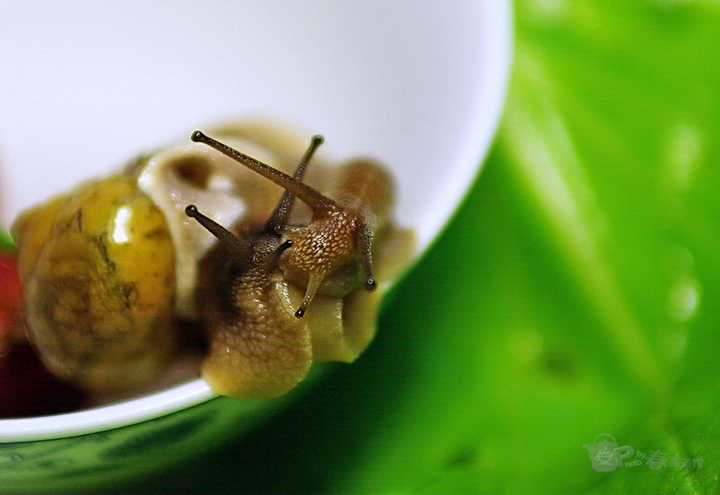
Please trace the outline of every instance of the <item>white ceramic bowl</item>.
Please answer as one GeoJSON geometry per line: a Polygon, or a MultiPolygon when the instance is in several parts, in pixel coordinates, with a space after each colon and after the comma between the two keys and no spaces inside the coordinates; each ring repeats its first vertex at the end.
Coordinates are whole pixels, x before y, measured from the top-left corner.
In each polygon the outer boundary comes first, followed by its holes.
{"type": "MultiPolygon", "coordinates": [[[[394,0],[353,2],[213,1],[90,3],[81,0],[60,2],[35,0],[19,3],[0,16],[0,71],[0,219],[6,227],[20,210],[73,186],[79,180],[107,173],[139,153],[178,139],[192,130],[237,117],[262,116],[281,120],[326,138],[324,153],[339,158],[360,154],[374,156],[390,166],[400,186],[397,222],[418,231],[419,254],[427,249],[456,209],[477,174],[494,135],[503,102],[510,61],[512,26],[509,0],[413,2],[394,0]]],[[[269,407],[278,408],[277,401],[244,402],[214,397],[201,379],[162,392],[112,405],[68,414],[0,421],[0,492],[72,490],[154,469],[179,459],[178,452],[189,451],[261,419],[269,407]]]]}

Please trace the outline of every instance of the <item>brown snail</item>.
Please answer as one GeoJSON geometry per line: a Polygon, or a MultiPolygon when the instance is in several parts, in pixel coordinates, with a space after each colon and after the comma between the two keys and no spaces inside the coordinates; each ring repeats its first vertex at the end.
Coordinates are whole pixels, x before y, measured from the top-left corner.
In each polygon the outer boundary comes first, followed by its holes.
{"type": "Polygon", "coordinates": [[[188,206],[187,212],[220,240],[218,250],[210,254],[200,279],[197,306],[210,337],[210,351],[203,364],[203,377],[221,394],[244,398],[269,398],[284,394],[305,377],[313,360],[336,359],[352,361],[372,337],[375,328],[342,325],[337,340],[313,345],[312,337],[327,332],[328,320],[303,318],[317,294],[324,296],[323,306],[317,310],[340,316],[345,311],[343,298],[363,285],[370,291],[376,287],[372,266],[372,248],[374,231],[385,227],[392,198],[392,182],[387,172],[374,162],[363,160],[350,162],[340,169],[335,193],[338,199],[334,200],[301,182],[305,166],[320,140],[317,136],[293,177],[289,176],[198,132],[193,134],[193,140],[205,143],[281,186],[285,192],[275,211],[263,225],[239,225],[240,235],[236,236],[199,212],[195,206],[188,206]],[[295,198],[302,200],[313,211],[307,225],[288,226],[290,209],[295,198]]]}
{"type": "Polygon", "coordinates": [[[390,175],[372,160],[356,160],[336,170],[317,163],[306,184],[305,169],[321,139],[315,138],[293,176],[287,174],[294,166],[292,139],[268,127],[252,124],[229,126],[216,132],[231,148],[195,132],[195,142],[166,148],[132,162],[122,173],[81,185],[76,190],[23,213],[13,227],[19,255],[20,274],[26,289],[23,303],[28,336],[51,371],[92,391],[102,393],[142,387],[158,379],[178,355],[175,322],[179,319],[197,320],[207,336],[208,352],[202,358],[202,375],[216,392],[241,398],[267,398],[284,394],[304,378],[314,361],[353,361],[373,338],[380,295],[412,255],[412,234],[391,224],[392,182],[390,175]],[[296,197],[310,208],[294,205],[296,197]],[[233,234],[219,224],[233,226],[233,234]]]}

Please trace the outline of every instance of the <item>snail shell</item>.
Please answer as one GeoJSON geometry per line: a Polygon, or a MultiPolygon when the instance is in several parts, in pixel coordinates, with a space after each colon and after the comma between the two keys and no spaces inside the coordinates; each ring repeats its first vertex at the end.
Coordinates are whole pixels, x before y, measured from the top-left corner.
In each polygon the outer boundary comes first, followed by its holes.
{"type": "Polygon", "coordinates": [[[138,193],[133,181],[125,175],[115,175],[105,179],[82,184],[70,193],[27,211],[18,218],[12,229],[17,243],[19,273],[24,287],[23,306],[26,325],[30,338],[40,349],[44,363],[56,375],[75,382],[91,391],[140,386],[158,375],[167,365],[174,350],[173,309],[175,276],[173,247],[164,216],[148,197],[138,193]]]}

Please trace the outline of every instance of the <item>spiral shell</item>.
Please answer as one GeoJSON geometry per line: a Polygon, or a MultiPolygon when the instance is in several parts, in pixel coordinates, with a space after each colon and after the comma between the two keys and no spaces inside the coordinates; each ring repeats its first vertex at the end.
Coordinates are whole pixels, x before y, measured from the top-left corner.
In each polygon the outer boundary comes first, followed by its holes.
{"type": "Polygon", "coordinates": [[[175,278],[173,246],[164,216],[146,195],[139,193],[132,179],[124,175],[115,175],[106,179],[82,184],[67,195],[55,198],[24,213],[15,223],[12,230],[17,243],[19,272],[24,287],[23,310],[30,339],[39,347],[41,356],[47,367],[58,376],[73,381],[90,390],[126,389],[141,386],[156,377],[167,365],[174,350],[173,311],[175,278]]]}

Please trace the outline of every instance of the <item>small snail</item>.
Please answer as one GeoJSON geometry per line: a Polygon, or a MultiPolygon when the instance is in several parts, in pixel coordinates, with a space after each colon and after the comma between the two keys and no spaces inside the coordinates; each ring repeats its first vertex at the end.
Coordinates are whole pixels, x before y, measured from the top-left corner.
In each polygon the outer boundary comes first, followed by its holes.
{"type": "Polygon", "coordinates": [[[411,258],[413,235],[391,224],[392,177],[372,160],[356,159],[337,169],[315,163],[305,182],[306,168],[322,140],[317,136],[293,173],[296,142],[274,129],[257,124],[235,125],[216,130],[225,145],[196,131],[192,142],[167,148],[135,160],[119,174],[80,185],[70,193],[22,213],[12,228],[17,245],[19,272],[25,288],[23,308],[27,334],[50,371],[95,393],[138,389],[156,381],[179,355],[176,324],[179,319],[198,321],[209,345],[201,363],[201,374],[216,393],[241,398],[268,398],[282,395],[301,382],[314,361],[353,361],[374,336],[376,314],[382,292],[411,258]],[[232,226],[232,233],[220,225],[232,226]]]}
{"type": "Polygon", "coordinates": [[[198,307],[210,336],[210,351],[203,364],[203,376],[218,393],[243,398],[269,398],[284,394],[306,376],[313,360],[327,358],[350,360],[355,358],[373,335],[367,328],[341,327],[342,333],[334,343],[323,342],[316,354],[311,336],[326,333],[328,324],[324,319],[312,320],[303,318],[316,293],[326,296],[322,310],[335,315],[344,313],[343,298],[357,289],[364,279],[365,289],[375,289],[372,267],[372,244],[374,231],[384,227],[392,198],[390,175],[372,161],[363,160],[349,162],[340,169],[335,201],[301,182],[305,166],[320,139],[316,137],[293,178],[220,143],[196,131],[192,140],[206,143],[284,188],[286,192],[269,220],[263,225],[240,225],[241,236],[236,236],[202,214],[192,204],[186,211],[220,240],[220,249],[209,256],[198,290],[198,307]],[[296,196],[311,208],[312,215],[308,225],[287,226],[292,201],[296,196]]]}

